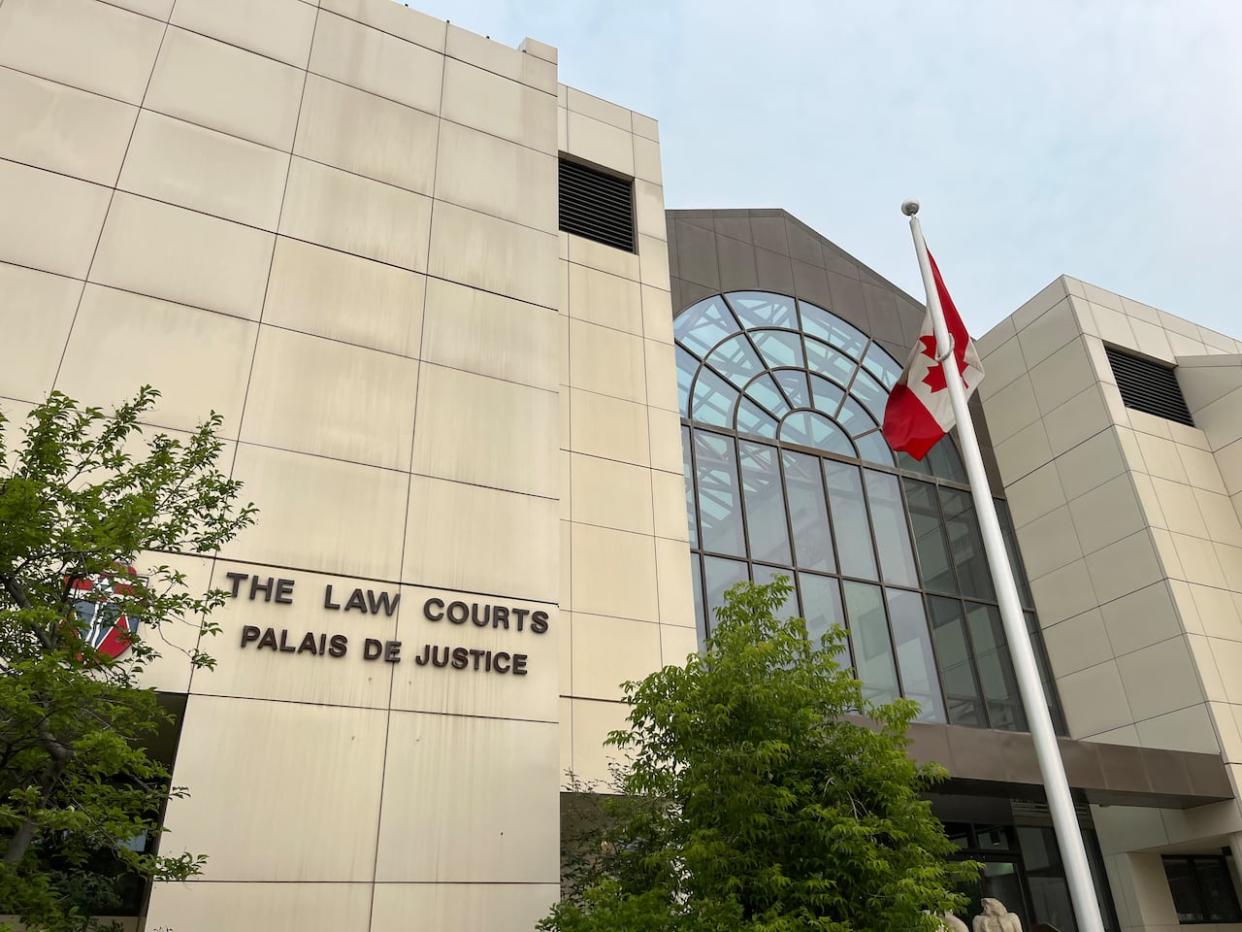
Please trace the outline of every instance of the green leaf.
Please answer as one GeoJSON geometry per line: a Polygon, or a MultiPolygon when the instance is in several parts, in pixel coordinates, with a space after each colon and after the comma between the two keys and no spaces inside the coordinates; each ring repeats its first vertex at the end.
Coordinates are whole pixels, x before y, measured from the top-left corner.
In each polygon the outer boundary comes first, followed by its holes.
{"type": "Polygon", "coordinates": [[[28,415],[19,437],[0,415],[0,850],[0,914],[16,915],[29,927],[55,932],[106,928],[92,917],[117,905],[127,885],[152,880],[181,880],[201,872],[204,856],[190,853],[152,854],[150,843],[136,851],[135,838],[157,839],[163,830],[159,818],[167,799],[184,795],[184,789],[170,786],[170,772],[146,748],[169,717],[152,690],[141,688],[141,673],[169,644],[163,630],[168,625],[192,625],[198,646],[185,651],[196,666],[213,665],[201,639],[220,631],[209,615],[224,602],[220,591],[194,592],[168,555],[212,554],[255,519],[254,505],[239,503],[240,486],[219,469],[221,419],[213,413],[185,440],[147,432],[143,423],[160,394],[146,385],[109,415],[54,392],[28,415]],[[110,657],[83,639],[74,603],[80,600],[141,621],[121,657],[110,657]],[[75,581],[120,580],[127,591],[76,590],[75,581]],[[135,579],[125,569],[133,565],[142,571],[135,579]]]}
{"type": "Polygon", "coordinates": [[[922,794],[945,775],[940,768],[920,766],[907,756],[905,734],[918,706],[906,699],[879,706],[865,699],[860,683],[834,661],[845,644],[845,631],[832,629],[817,646],[808,643],[803,619],[776,617],[791,592],[789,580],[783,577],[765,585],[740,584],[728,592],[704,653],[625,686],[629,727],[611,734],[607,742],[625,754],[609,798],[574,794],[580,809],[568,816],[564,850],[567,895],[539,925],[548,932],[600,932],[617,929],[871,932],[941,929],[934,915],[966,905],[958,887],[978,874],[979,865],[960,861],[922,794]]]}

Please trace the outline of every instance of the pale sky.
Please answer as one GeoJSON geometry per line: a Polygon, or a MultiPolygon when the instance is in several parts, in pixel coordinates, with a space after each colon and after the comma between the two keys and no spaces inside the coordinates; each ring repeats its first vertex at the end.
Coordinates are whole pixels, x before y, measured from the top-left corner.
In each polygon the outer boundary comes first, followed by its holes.
{"type": "Polygon", "coordinates": [[[668,208],[782,207],[921,300],[922,292],[900,201],[916,196],[929,243],[970,329],[981,334],[1060,273],[1069,274],[1242,338],[1242,0],[728,0],[416,0],[409,5],[514,46],[526,35],[559,47],[560,80],[659,119],[668,208]]]}

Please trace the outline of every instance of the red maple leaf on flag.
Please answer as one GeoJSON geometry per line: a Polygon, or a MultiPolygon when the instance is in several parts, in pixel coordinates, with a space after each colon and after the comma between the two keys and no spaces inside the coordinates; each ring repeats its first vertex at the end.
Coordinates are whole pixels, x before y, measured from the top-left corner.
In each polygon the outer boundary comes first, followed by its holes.
{"type": "Polygon", "coordinates": [[[922,459],[956,424],[955,412],[946,395],[948,370],[944,366],[934,333],[934,327],[951,339],[954,350],[951,354],[962,376],[962,386],[967,399],[983,374],[978,352],[945,286],[931,254],[925,253],[935,288],[928,288],[929,302],[938,296],[943,316],[943,321],[935,321],[930,311],[924,316],[922,328],[913,346],[901,379],[891,392],[886,404],[882,430],[884,438],[892,449],[904,452],[916,459],[922,459]]]}
{"type": "MultiPolygon", "coordinates": [[[[947,389],[947,382],[942,362],[929,367],[926,377],[922,380],[933,393],[947,389]]],[[[919,336],[919,341],[923,346],[922,354],[933,360],[937,359],[936,352],[937,341],[934,335],[919,336]]],[[[958,360],[959,373],[965,374],[968,365],[962,360],[958,360]]]]}

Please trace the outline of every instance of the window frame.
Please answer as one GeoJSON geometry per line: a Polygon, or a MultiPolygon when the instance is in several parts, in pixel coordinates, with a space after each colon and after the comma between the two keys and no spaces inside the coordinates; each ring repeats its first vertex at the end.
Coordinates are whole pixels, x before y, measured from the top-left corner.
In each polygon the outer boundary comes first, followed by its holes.
{"type": "Polygon", "coordinates": [[[1170,862],[1184,862],[1189,869],[1189,874],[1194,886],[1198,918],[1182,920],[1178,911],[1178,904],[1174,900],[1174,909],[1178,914],[1178,925],[1197,925],[1242,923],[1242,904],[1239,900],[1237,879],[1231,863],[1233,858],[1224,854],[1166,854],[1161,856],[1162,867],[1172,896],[1172,885],[1168,876],[1168,866],[1170,862]],[[1227,887],[1232,913],[1226,918],[1213,918],[1207,915],[1207,906],[1200,869],[1208,864],[1219,866],[1229,882],[1227,887]]]}
{"type": "MultiPolygon", "coordinates": [[[[799,578],[806,574],[835,580],[842,608],[841,623],[847,633],[846,647],[851,668],[856,670],[855,649],[845,606],[845,582],[879,586],[899,692],[905,696],[905,686],[895,652],[897,648],[887,590],[911,592],[921,600],[930,644],[945,723],[949,722],[948,703],[940,676],[941,662],[932,627],[931,597],[958,601],[971,675],[976,686],[984,725],[963,727],[993,727],[982,685],[974,641],[966,619],[969,606],[976,605],[998,610],[997,600],[964,594],[946,530],[942,490],[970,495],[969,483],[940,475],[929,467],[923,470],[905,467],[897,454],[890,465],[781,439],[779,425],[783,419],[752,399],[751,403],[778,422],[777,436],[771,437],[740,430],[736,425],[737,409],[746,396],[745,391],[757,378],[769,377],[791,412],[804,409],[794,404],[772,372],[789,366],[770,367],[762,351],[755,344],[751,329],[778,330],[796,334],[801,342],[804,373],[826,379],[843,391],[844,399],[837,407],[838,412],[850,397],[850,387],[862,370],[887,391],[886,381],[863,363],[879,344],[856,327],[865,341],[857,358],[815,334],[807,334],[805,329],[774,325],[748,326],[724,292],[697,301],[692,307],[716,300],[736,328],[723,334],[702,354],[677,337],[675,347],[699,363],[682,398],[680,423],[689,446],[686,464],[690,469],[688,499],[693,500],[690,554],[692,561],[698,562],[696,606],[702,605],[702,636],[707,637],[713,625],[712,605],[708,598],[707,557],[744,563],[747,579],[756,580],[756,567],[769,574],[774,571],[788,576],[794,588],[794,602],[801,617],[807,616],[799,578]],[[772,448],[777,466],[790,555],[789,566],[779,566],[770,559],[758,559],[753,555],[747,498],[741,460],[743,443],[772,448]],[[703,532],[703,510],[700,498],[698,432],[709,434],[731,445],[737,496],[736,507],[742,530],[742,553],[725,553],[707,549],[703,532]],[[833,571],[804,567],[799,561],[784,452],[807,456],[817,463],[823,504],[827,507],[827,528],[833,551],[833,571]],[[841,546],[826,475],[826,461],[848,465],[857,471],[877,579],[844,574],[841,564],[841,546]],[[889,584],[883,579],[884,571],[875,530],[874,511],[866,479],[866,469],[894,477],[918,585],[889,584]],[[907,486],[911,482],[925,483],[935,506],[941,540],[947,555],[954,592],[927,589],[922,558],[916,542],[907,486]],[[737,393],[729,420],[731,427],[696,421],[693,417],[693,399],[702,371],[707,370],[737,393]],[[765,368],[745,378],[745,388],[707,361],[721,345],[740,338],[765,368]],[[847,385],[810,369],[806,347],[808,338],[816,340],[853,362],[855,366],[847,385]]],[[[1035,616],[1020,552],[1006,539],[1007,551],[1022,594],[1024,622],[1035,616]]],[[[1054,678],[1042,683],[1057,732],[1066,734],[1063,711],[1054,678]]],[[[771,291],[772,296],[789,300],[797,310],[797,322],[802,325],[801,299],[771,291]]],[[[1002,497],[993,498],[1005,512],[1004,525],[1012,532],[1012,523],[1002,497]]],[[[1046,651],[1040,637],[1032,637],[1037,650],[1046,663],[1046,651]]],[[[805,301],[811,307],[835,317],[829,309],[805,301]]],[[[954,445],[952,461],[960,463],[960,454],[954,445]]],[[[972,505],[971,518],[977,531],[978,520],[972,505]]],[[[1039,634],[1037,620],[1033,634],[1039,634]]],[[[813,381],[807,383],[813,393],[813,381]]]]}

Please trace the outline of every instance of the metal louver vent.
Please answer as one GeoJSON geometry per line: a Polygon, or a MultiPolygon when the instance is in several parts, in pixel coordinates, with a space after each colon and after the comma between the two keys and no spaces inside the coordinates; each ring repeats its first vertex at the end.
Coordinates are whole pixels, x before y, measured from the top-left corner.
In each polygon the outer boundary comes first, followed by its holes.
{"type": "Polygon", "coordinates": [[[1190,426],[1194,424],[1177,380],[1174,369],[1111,347],[1105,347],[1107,356],[1125,406],[1159,417],[1175,421],[1190,426]]]}
{"type": "Polygon", "coordinates": [[[563,158],[559,162],[559,229],[598,242],[630,252],[635,252],[632,179],[621,178],[563,158]]]}
{"type": "MultiPolygon", "coordinates": [[[[1011,808],[1015,825],[1052,825],[1050,810],[1046,802],[1030,800],[1016,800],[1011,800],[1011,808]]],[[[1075,801],[1075,811],[1082,826],[1089,827],[1093,825],[1089,804],[1075,801]]]]}

